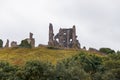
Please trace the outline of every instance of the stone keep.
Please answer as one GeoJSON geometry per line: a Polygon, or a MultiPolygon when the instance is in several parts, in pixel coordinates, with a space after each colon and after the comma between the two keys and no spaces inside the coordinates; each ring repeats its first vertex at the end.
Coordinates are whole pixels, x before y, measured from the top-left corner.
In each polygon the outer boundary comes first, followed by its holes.
{"type": "Polygon", "coordinates": [[[73,28],[65,29],[67,28],[60,28],[58,33],[54,36],[53,27],[53,26],[50,22],[49,27],[49,39],[48,46],[51,46],[63,48],[80,48],[80,44],[78,40],[77,39],[76,33],[76,29],[74,25],[73,28]]]}

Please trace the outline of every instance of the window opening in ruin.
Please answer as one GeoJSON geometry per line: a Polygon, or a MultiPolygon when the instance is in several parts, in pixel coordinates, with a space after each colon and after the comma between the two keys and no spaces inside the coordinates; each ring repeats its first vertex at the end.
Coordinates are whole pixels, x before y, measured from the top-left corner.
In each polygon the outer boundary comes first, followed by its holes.
{"type": "Polygon", "coordinates": [[[62,34],[65,35],[66,35],[66,33],[62,34]]]}

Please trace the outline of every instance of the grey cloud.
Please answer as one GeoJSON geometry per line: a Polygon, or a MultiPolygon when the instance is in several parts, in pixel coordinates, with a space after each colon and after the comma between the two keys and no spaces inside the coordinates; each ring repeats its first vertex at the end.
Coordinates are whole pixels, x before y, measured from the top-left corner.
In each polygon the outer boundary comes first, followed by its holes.
{"type": "Polygon", "coordinates": [[[4,41],[8,38],[11,40],[16,40],[20,42],[20,40],[25,38],[28,37],[28,32],[33,32],[37,42],[36,44],[37,46],[40,42],[41,43],[47,44],[48,34],[48,25],[51,21],[53,23],[55,32],[56,34],[60,27],[67,27],[65,28],[71,27],[75,24],[77,28],[78,39],[80,40],[82,46],[93,47],[99,48],[102,47],[108,47],[112,48],[116,50],[119,49],[120,45],[119,40],[120,40],[119,36],[120,32],[119,33],[120,27],[120,14],[120,0],[68,0],[63,0],[65,1],[59,0],[1,0],[0,3],[0,38],[4,39],[4,41]]]}

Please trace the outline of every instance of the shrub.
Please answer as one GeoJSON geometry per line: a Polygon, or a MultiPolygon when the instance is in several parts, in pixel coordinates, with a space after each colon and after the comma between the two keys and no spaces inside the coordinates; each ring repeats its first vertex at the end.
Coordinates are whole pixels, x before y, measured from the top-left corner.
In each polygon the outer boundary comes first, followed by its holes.
{"type": "Polygon", "coordinates": [[[76,63],[72,63],[68,61],[67,62],[66,64],[63,60],[63,62],[57,64],[56,69],[56,73],[55,71],[56,75],[55,80],[91,80],[89,74],[87,74],[81,66],[81,65],[76,63]]]}
{"type": "Polygon", "coordinates": [[[96,72],[99,66],[100,64],[101,66],[101,58],[99,58],[93,55],[93,56],[85,54],[86,53],[79,52],[81,53],[70,58],[66,59],[61,62],[57,64],[56,69],[57,76],[57,80],[91,80],[91,76],[90,78],[91,74],[89,73],[96,72]]]}
{"type": "Polygon", "coordinates": [[[17,68],[12,66],[5,62],[0,62],[0,80],[13,80],[14,76],[14,75],[17,71],[17,68]]]}
{"type": "Polygon", "coordinates": [[[109,48],[100,48],[99,51],[103,53],[110,54],[116,53],[115,52],[115,51],[109,48]]]}
{"type": "MultiPolygon", "coordinates": [[[[26,80],[53,80],[53,75],[54,77],[53,71],[53,67],[49,64],[44,63],[37,61],[29,61],[31,62],[27,62],[23,70],[22,75],[22,77],[20,74],[21,79],[26,80]]],[[[21,72],[20,73],[21,75],[21,72]]]]}
{"type": "Polygon", "coordinates": [[[20,45],[19,46],[19,47],[24,48],[32,48],[32,47],[28,42],[26,39],[24,40],[22,40],[20,45]]]}
{"type": "Polygon", "coordinates": [[[84,53],[81,53],[77,55],[73,58],[78,62],[79,62],[84,70],[88,73],[93,74],[102,69],[101,67],[102,63],[102,58],[95,55],[91,55],[93,54],[89,55],[84,53]]]}
{"type": "Polygon", "coordinates": [[[4,47],[3,46],[3,42],[0,38],[0,48],[4,47]]]}

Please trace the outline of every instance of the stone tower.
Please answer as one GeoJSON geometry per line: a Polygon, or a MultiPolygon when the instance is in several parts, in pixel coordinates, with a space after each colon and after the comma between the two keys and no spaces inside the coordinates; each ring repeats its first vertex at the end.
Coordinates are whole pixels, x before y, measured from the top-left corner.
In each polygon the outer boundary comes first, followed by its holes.
{"type": "Polygon", "coordinates": [[[75,25],[73,25],[73,29],[72,36],[72,42],[73,46],[72,44],[73,49],[75,47],[77,47],[77,43],[76,38],[77,38],[76,33],[76,29],[75,25]]]}
{"type": "Polygon", "coordinates": [[[26,39],[31,46],[34,47],[35,47],[35,39],[33,37],[33,33],[30,32],[29,34],[29,38],[26,39]]]}
{"type": "Polygon", "coordinates": [[[5,45],[5,48],[8,48],[9,46],[9,40],[7,38],[7,41],[5,45]]]}
{"type": "Polygon", "coordinates": [[[33,37],[33,33],[30,32],[29,35],[30,43],[32,47],[35,47],[35,39],[33,37]]]}
{"type": "Polygon", "coordinates": [[[48,45],[50,46],[54,46],[54,40],[53,39],[54,35],[53,30],[53,26],[50,22],[49,27],[49,38],[48,45]]]}

